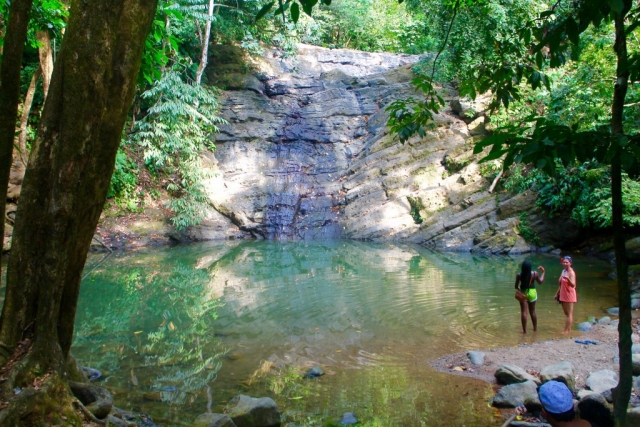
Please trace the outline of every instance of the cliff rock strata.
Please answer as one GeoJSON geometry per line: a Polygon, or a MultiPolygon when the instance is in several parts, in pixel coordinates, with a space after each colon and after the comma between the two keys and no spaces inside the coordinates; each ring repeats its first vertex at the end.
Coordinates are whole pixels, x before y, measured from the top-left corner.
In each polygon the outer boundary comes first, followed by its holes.
{"type": "MultiPolygon", "coordinates": [[[[207,183],[213,209],[204,225],[209,231],[199,228],[187,231],[185,236],[195,239],[225,238],[229,235],[269,239],[314,239],[333,238],[406,241],[444,250],[502,253],[528,252],[531,248],[518,234],[518,214],[531,210],[535,227],[550,245],[562,243],[575,237],[575,230],[562,226],[562,232],[548,228],[552,225],[535,212],[533,195],[510,200],[485,192],[490,184],[483,177],[472,153],[478,121],[469,125],[450,109],[436,116],[434,125],[423,138],[416,137],[402,145],[385,127],[389,115],[384,109],[394,100],[416,95],[410,82],[413,77],[411,67],[419,61],[419,56],[381,54],[301,46],[297,58],[283,59],[271,52],[259,60],[246,59],[235,49],[221,47],[207,74],[212,83],[224,87],[223,115],[229,122],[216,137],[216,150],[211,165],[216,176],[207,183]]],[[[453,105],[459,105],[455,91],[443,86],[440,94],[453,105]]]]}

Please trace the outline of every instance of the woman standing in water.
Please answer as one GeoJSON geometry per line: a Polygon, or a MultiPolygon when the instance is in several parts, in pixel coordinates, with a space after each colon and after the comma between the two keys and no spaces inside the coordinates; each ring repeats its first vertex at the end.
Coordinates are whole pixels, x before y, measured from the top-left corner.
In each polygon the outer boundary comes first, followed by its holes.
{"type": "Polygon", "coordinates": [[[535,271],[531,272],[531,263],[525,260],[522,264],[520,273],[517,273],[515,283],[515,288],[521,291],[526,296],[526,300],[519,301],[521,313],[521,320],[523,332],[526,334],[527,320],[527,308],[531,318],[534,331],[537,331],[537,316],[535,310],[535,306],[537,299],[537,292],[535,288],[535,284],[536,280],[540,284],[544,281],[545,271],[544,267],[540,266],[538,268],[541,272],[541,276],[535,271]]]}
{"type": "Polygon", "coordinates": [[[577,295],[576,291],[577,279],[575,271],[572,267],[572,258],[569,256],[564,256],[561,261],[564,268],[559,279],[559,287],[555,299],[561,303],[566,317],[563,334],[568,334],[571,330],[573,319],[573,313],[574,305],[577,301],[577,295]]]}

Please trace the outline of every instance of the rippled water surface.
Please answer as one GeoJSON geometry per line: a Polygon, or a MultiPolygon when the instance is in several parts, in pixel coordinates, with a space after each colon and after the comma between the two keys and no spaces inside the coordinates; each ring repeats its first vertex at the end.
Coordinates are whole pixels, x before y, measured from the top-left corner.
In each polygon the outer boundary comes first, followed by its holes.
{"type": "MultiPolygon", "coordinates": [[[[561,267],[558,257],[539,255],[530,257],[534,265],[543,264],[548,272],[546,283],[538,286],[539,332],[523,336],[520,332],[518,303],[513,299],[515,275],[523,258],[486,257],[464,254],[431,252],[419,247],[337,241],[306,243],[246,242],[220,242],[114,254],[100,264],[102,254],[91,254],[81,290],[73,352],[83,365],[100,369],[105,375],[104,384],[115,393],[116,405],[149,413],[159,425],[189,425],[201,412],[221,412],[228,400],[239,394],[273,397],[284,415],[284,426],[318,426],[337,421],[344,412],[354,412],[364,426],[500,426],[503,421],[489,405],[494,390],[486,383],[432,371],[427,361],[448,353],[510,345],[559,337],[563,324],[562,310],[553,300],[561,267]],[[317,379],[303,379],[303,374],[312,366],[320,366],[327,374],[317,379]]],[[[616,305],[615,282],[606,277],[611,268],[602,261],[576,258],[579,300],[575,310],[575,323],[603,315],[606,308],[616,305]]]]}

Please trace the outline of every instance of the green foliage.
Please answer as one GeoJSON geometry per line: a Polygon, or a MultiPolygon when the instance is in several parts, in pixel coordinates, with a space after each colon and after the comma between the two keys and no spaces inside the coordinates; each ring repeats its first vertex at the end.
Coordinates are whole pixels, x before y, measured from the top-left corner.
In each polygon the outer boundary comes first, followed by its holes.
{"type": "Polygon", "coordinates": [[[518,194],[526,191],[532,188],[538,177],[538,175],[544,173],[536,169],[530,170],[525,164],[514,164],[508,171],[508,173],[503,183],[504,189],[512,193],[518,194]]]}
{"type": "MultiPolygon", "coordinates": [[[[34,0],[32,6],[28,29],[27,40],[28,45],[33,48],[37,48],[38,44],[35,33],[39,30],[49,30],[54,39],[62,39],[62,32],[66,25],[66,21],[68,14],[68,7],[62,0],[34,0]]],[[[11,1],[7,0],[0,0],[0,35],[5,35],[11,1]]],[[[4,37],[0,37],[0,49],[4,44],[4,37]]]]}
{"type": "Polygon", "coordinates": [[[498,174],[502,168],[501,162],[493,161],[495,162],[485,162],[480,165],[480,172],[481,176],[487,179],[493,180],[498,174]]]}
{"type": "Polygon", "coordinates": [[[522,212],[519,216],[519,222],[517,226],[518,232],[521,237],[526,241],[532,243],[537,246],[543,246],[536,232],[531,228],[528,217],[527,213],[522,212]]]}
{"type": "MultiPolygon", "coordinates": [[[[585,195],[585,202],[573,209],[572,216],[578,223],[584,226],[591,226],[595,228],[608,228],[612,226],[612,210],[611,185],[594,187],[593,191],[589,192],[585,195]]],[[[631,179],[625,174],[623,174],[622,187],[623,217],[623,224],[628,227],[637,227],[640,223],[640,183],[631,179]]]]}
{"type": "MultiPolygon", "coordinates": [[[[610,169],[602,166],[595,162],[586,162],[577,166],[566,168],[559,161],[555,163],[556,170],[553,175],[549,175],[538,169],[528,169],[521,164],[517,164],[512,167],[504,185],[505,189],[515,193],[519,193],[531,189],[537,192],[538,196],[536,204],[551,216],[565,215],[571,217],[580,227],[600,229],[612,227],[611,186],[611,178],[610,169]]],[[[632,227],[640,225],[640,183],[623,174],[622,190],[623,194],[623,221],[625,226],[632,227]]]]}
{"type": "Polygon", "coordinates": [[[537,202],[539,206],[543,207],[552,217],[559,214],[571,212],[574,207],[584,201],[584,196],[589,192],[589,188],[585,179],[585,175],[587,164],[573,168],[565,168],[560,162],[556,162],[556,167],[557,171],[554,175],[536,174],[536,180],[533,187],[539,194],[537,202]]]}
{"type": "Polygon", "coordinates": [[[137,175],[138,171],[137,164],[129,159],[126,154],[122,149],[119,149],[117,153],[114,171],[107,196],[109,198],[130,194],[137,187],[137,175]]]}
{"type": "Polygon", "coordinates": [[[414,223],[419,225],[423,222],[423,218],[421,216],[420,211],[424,209],[424,206],[420,197],[413,197],[407,196],[407,199],[411,208],[410,214],[413,217],[414,223]]]}
{"type": "Polygon", "coordinates": [[[36,48],[35,35],[35,30],[47,30],[57,39],[62,39],[62,31],[66,26],[66,22],[68,15],[68,7],[62,0],[35,0],[33,3],[29,25],[30,25],[28,39],[36,48]]]}
{"type": "Polygon", "coordinates": [[[133,212],[139,211],[137,192],[138,179],[137,178],[139,170],[135,161],[129,159],[125,151],[120,147],[116,156],[115,166],[113,174],[111,178],[109,189],[107,194],[107,198],[114,198],[117,204],[133,212]]]}
{"type": "Polygon", "coordinates": [[[269,3],[256,15],[258,22],[265,22],[261,18],[265,16],[271,16],[270,25],[283,30],[271,37],[269,41],[287,49],[287,45],[292,46],[300,42],[332,48],[346,48],[373,51],[422,53],[433,46],[433,40],[421,30],[425,29],[420,21],[413,19],[412,14],[408,13],[401,0],[340,0],[320,2],[316,1],[284,2],[281,9],[276,2],[269,3]]]}
{"type": "MultiPolygon", "coordinates": [[[[319,2],[316,0],[286,0],[283,2],[282,0],[278,0],[278,6],[273,12],[273,16],[281,16],[283,21],[287,21],[285,13],[288,11],[291,20],[296,24],[300,16],[300,8],[308,15],[311,16],[313,7],[319,2]]],[[[276,1],[271,1],[263,6],[256,15],[256,22],[264,17],[273,9],[276,4],[276,1]]],[[[321,0],[321,3],[327,5],[327,6],[331,4],[331,0],[321,0]]]]}
{"type": "Polygon", "coordinates": [[[411,81],[418,91],[422,91],[426,99],[417,100],[411,97],[405,100],[397,100],[391,103],[386,109],[390,114],[388,124],[392,133],[396,134],[402,143],[406,141],[412,136],[416,134],[423,138],[427,131],[433,127],[434,123],[433,118],[433,114],[437,114],[445,104],[443,99],[438,93],[432,82],[432,78],[424,75],[419,75],[411,81]]]}
{"type": "Polygon", "coordinates": [[[176,215],[171,219],[178,229],[199,223],[206,205],[206,200],[203,181],[208,175],[201,166],[200,151],[206,149],[214,149],[212,134],[218,131],[217,124],[225,122],[217,115],[218,105],[215,93],[212,89],[184,82],[177,72],[169,72],[142,94],[142,98],[150,104],[145,117],[136,123],[134,131],[129,137],[132,142],[142,147],[146,165],[153,170],[172,174],[167,187],[174,197],[171,207],[176,215]]]}

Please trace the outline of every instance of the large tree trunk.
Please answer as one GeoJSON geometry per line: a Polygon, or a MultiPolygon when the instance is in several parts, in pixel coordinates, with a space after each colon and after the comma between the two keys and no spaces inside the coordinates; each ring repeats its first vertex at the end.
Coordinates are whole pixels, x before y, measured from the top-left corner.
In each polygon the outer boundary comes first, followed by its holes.
{"type": "MultiPolygon", "coordinates": [[[[61,372],[71,345],[81,274],[92,237],[105,200],[124,123],[133,96],[143,48],[156,8],[157,0],[73,0],[68,25],[55,67],[47,100],[26,173],[16,219],[11,256],[8,268],[6,297],[0,321],[0,341],[12,348],[25,337],[33,338],[33,347],[29,355],[29,365],[61,372]]],[[[21,381],[29,381],[28,372],[21,381]]]]}
{"type": "Polygon", "coordinates": [[[32,5],[32,0],[14,0],[10,7],[10,16],[4,40],[3,59],[0,68],[0,217],[0,239],[4,239],[4,221],[7,189],[12,158],[12,153],[17,112],[18,110],[22,56],[25,42],[29,17],[32,5]]]}
{"type": "Polygon", "coordinates": [[[630,290],[628,282],[628,266],[623,225],[621,146],[615,137],[624,138],[623,120],[624,104],[628,86],[629,75],[625,27],[624,23],[625,17],[631,7],[631,0],[625,0],[623,11],[614,15],[616,37],[614,47],[617,59],[616,80],[612,104],[611,132],[614,138],[613,142],[615,153],[611,163],[612,187],[612,217],[618,286],[619,312],[619,323],[618,327],[619,337],[619,383],[615,391],[614,412],[617,424],[621,426],[626,426],[626,413],[632,387],[632,350],[631,309],[630,290]]]}

